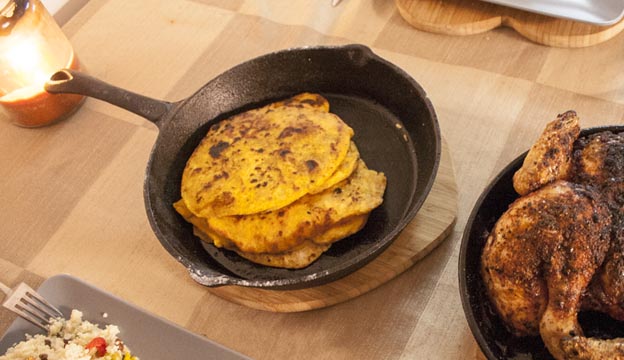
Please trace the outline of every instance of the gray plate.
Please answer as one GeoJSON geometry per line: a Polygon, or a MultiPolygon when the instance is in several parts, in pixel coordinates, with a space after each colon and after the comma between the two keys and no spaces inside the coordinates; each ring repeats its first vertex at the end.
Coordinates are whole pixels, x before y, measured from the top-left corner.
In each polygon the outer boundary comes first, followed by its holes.
{"type": "MultiPolygon", "coordinates": [[[[153,315],[127,302],[69,275],[56,275],[46,280],[37,291],[56,306],[68,317],[72,309],[77,309],[83,312],[83,319],[100,325],[113,324],[118,325],[120,330],[120,336],[132,351],[136,355],[143,360],[198,359],[213,359],[236,360],[248,358],[222,346],[188,331],[166,320],[153,315]],[[105,319],[103,313],[109,314],[105,319]]],[[[14,322],[0,341],[0,354],[4,354],[8,348],[17,342],[24,340],[26,333],[33,334],[42,333],[39,329],[18,317],[14,322]]]]}
{"type": "Polygon", "coordinates": [[[482,0],[484,1],[549,16],[589,23],[594,25],[605,26],[611,25],[619,21],[624,14],[624,1],[620,0],[482,0]]]}

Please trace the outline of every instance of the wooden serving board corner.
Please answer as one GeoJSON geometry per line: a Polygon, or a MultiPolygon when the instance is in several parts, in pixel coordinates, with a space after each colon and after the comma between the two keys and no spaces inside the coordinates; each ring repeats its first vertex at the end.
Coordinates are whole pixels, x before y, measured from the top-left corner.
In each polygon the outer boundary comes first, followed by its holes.
{"type": "Polygon", "coordinates": [[[600,26],[574,21],[555,18],[476,0],[394,0],[401,15],[409,24],[418,29],[429,32],[451,35],[469,35],[481,33],[503,26],[509,27],[530,40],[547,46],[576,48],[596,45],[612,38],[624,30],[624,19],[611,26],[600,26]]]}
{"type": "Polygon", "coordinates": [[[349,300],[372,290],[396,277],[428,254],[449,235],[455,222],[457,211],[457,189],[451,159],[446,142],[443,138],[441,160],[435,182],[426,200],[414,219],[405,229],[389,248],[364,267],[336,281],[316,287],[296,290],[270,290],[232,286],[209,288],[210,292],[226,300],[256,309],[274,312],[298,312],[326,307],[349,300]]]}

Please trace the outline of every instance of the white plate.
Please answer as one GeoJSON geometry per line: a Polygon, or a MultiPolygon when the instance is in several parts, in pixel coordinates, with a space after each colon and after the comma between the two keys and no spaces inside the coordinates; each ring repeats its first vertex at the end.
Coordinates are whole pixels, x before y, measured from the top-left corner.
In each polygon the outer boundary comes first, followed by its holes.
{"type": "MultiPolygon", "coordinates": [[[[239,360],[248,358],[209,340],[194,334],[166,320],[153,315],[127,302],[69,275],[56,275],[46,280],[37,291],[68,316],[72,309],[77,309],[83,311],[83,319],[100,325],[111,324],[119,325],[120,336],[136,356],[144,360],[199,359],[216,359],[239,360]],[[106,319],[101,315],[107,313],[106,319]]],[[[32,334],[41,333],[39,329],[18,317],[0,340],[0,354],[4,354],[8,348],[17,342],[24,340],[26,333],[32,334]]]]}
{"type": "Polygon", "coordinates": [[[549,16],[571,20],[584,22],[596,25],[605,26],[611,25],[619,21],[624,14],[624,0],[482,0],[484,1],[549,16]]]}

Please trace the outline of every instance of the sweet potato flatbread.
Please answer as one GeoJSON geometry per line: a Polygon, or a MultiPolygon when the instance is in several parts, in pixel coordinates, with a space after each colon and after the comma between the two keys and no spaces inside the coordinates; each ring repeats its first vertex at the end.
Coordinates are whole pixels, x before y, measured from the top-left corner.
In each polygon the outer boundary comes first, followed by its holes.
{"type": "Polygon", "coordinates": [[[318,94],[312,93],[301,93],[285,100],[280,101],[272,103],[267,106],[272,109],[285,106],[300,108],[309,108],[324,112],[329,112],[330,105],[328,101],[322,96],[318,94]]]}
{"type": "MultiPolygon", "coordinates": [[[[282,268],[295,269],[304,268],[319,258],[324,252],[330,248],[331,244],[320,245],[310,241],[306,241],[296,248],[286,252],[278,254],[256,254],[246,253],[233,249],[238,255],[250,261],[261,265],[282,268]]],[[[208,243],[213,243],[219,236],[213,233],[211,234],[194,227],[194,234],[202,240],[208,243]]]]}
{"type": "MultiPolygon", "coordinates": [[[[349,178],[320,193],[306,196],[283,208],[270,212],[240,216],[231,216],[202,218],[194,215],[191,210],[183,208],[185,203],[180,201],[173,205],[185,219],[201,229],[217,234],[221,238],[229,239],[235,248],[246,253],[280,253],[296,247],[308,239],[315,239],[343,220],[358,215],[367,214],[382,203],[386,182],[385,176],[381,173],[368,169],[362,160],[359,160],[357,168],[349,178]]],[[[227,247],[226,245],[215,242],[216,246],[227,247]]]]}
{"type": "Polygon", "coordinates": [[[224,247],[234,251],[240,256],[252,262],[267,266],[282,268],[295,269],[304,268],[319,258],[323,252],[327,251],[333,242],[340,240],[357,232],[363,227],[367,220],[369,214],[363,214],[344,220],[329,229],[318,237],[312,240],[305,240],[303,243],[292,249],[278,254],[262,253],[246,253],[236,249],[230,240],[223,238],[209,229],[200,229],[196,226],[193,227],[194,234],[204,241],[209,243],[225,245],[224,247]]]}
{"type": "Polygon", "coordinates": [[[366,223],[371,211],[382,203],[386,184],[385,174],[368,169],[352,139],[354,131],[334,114],[329,113],[329,102],[319,94],[303,93],[287,99],[236,115],[213,126],[190,157],[183,172],[181,188],[182,198],[174,204],[175,209],[191,224],[197,237],[218,247],[234,251],[249,261],[266,266],[293,269],[303,268],[313,262],[334,243],[359,231],[366,223]]]}
{"type": "MultiPolygon", "coordinates": [[[[239,114],[215,124],[209,131],[189,159],[183,173],[181,191],[183,200],[191,212],[201,217],[245,215],[280,209],[323,185],[338,169],[347,156],[354,131],[336,115],[324,111],[324,105],[317,106],[315,102],[304,106],[286,105],[286,100],[282,106],[269,105],[239,114]]],[[[300,99],[296,104],[308,104],[300,99]]]]}

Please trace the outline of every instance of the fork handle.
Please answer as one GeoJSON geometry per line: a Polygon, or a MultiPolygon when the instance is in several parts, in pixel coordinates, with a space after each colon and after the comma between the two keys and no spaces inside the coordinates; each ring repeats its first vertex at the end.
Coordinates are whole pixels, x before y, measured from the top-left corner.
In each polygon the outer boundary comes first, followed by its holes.
{"type": "Polygon", "coordinates": [[[1,282],[0,283],[0,291],[4,292],[4,293],[7,297],[12,291],[13,290],[1,282]]]}

